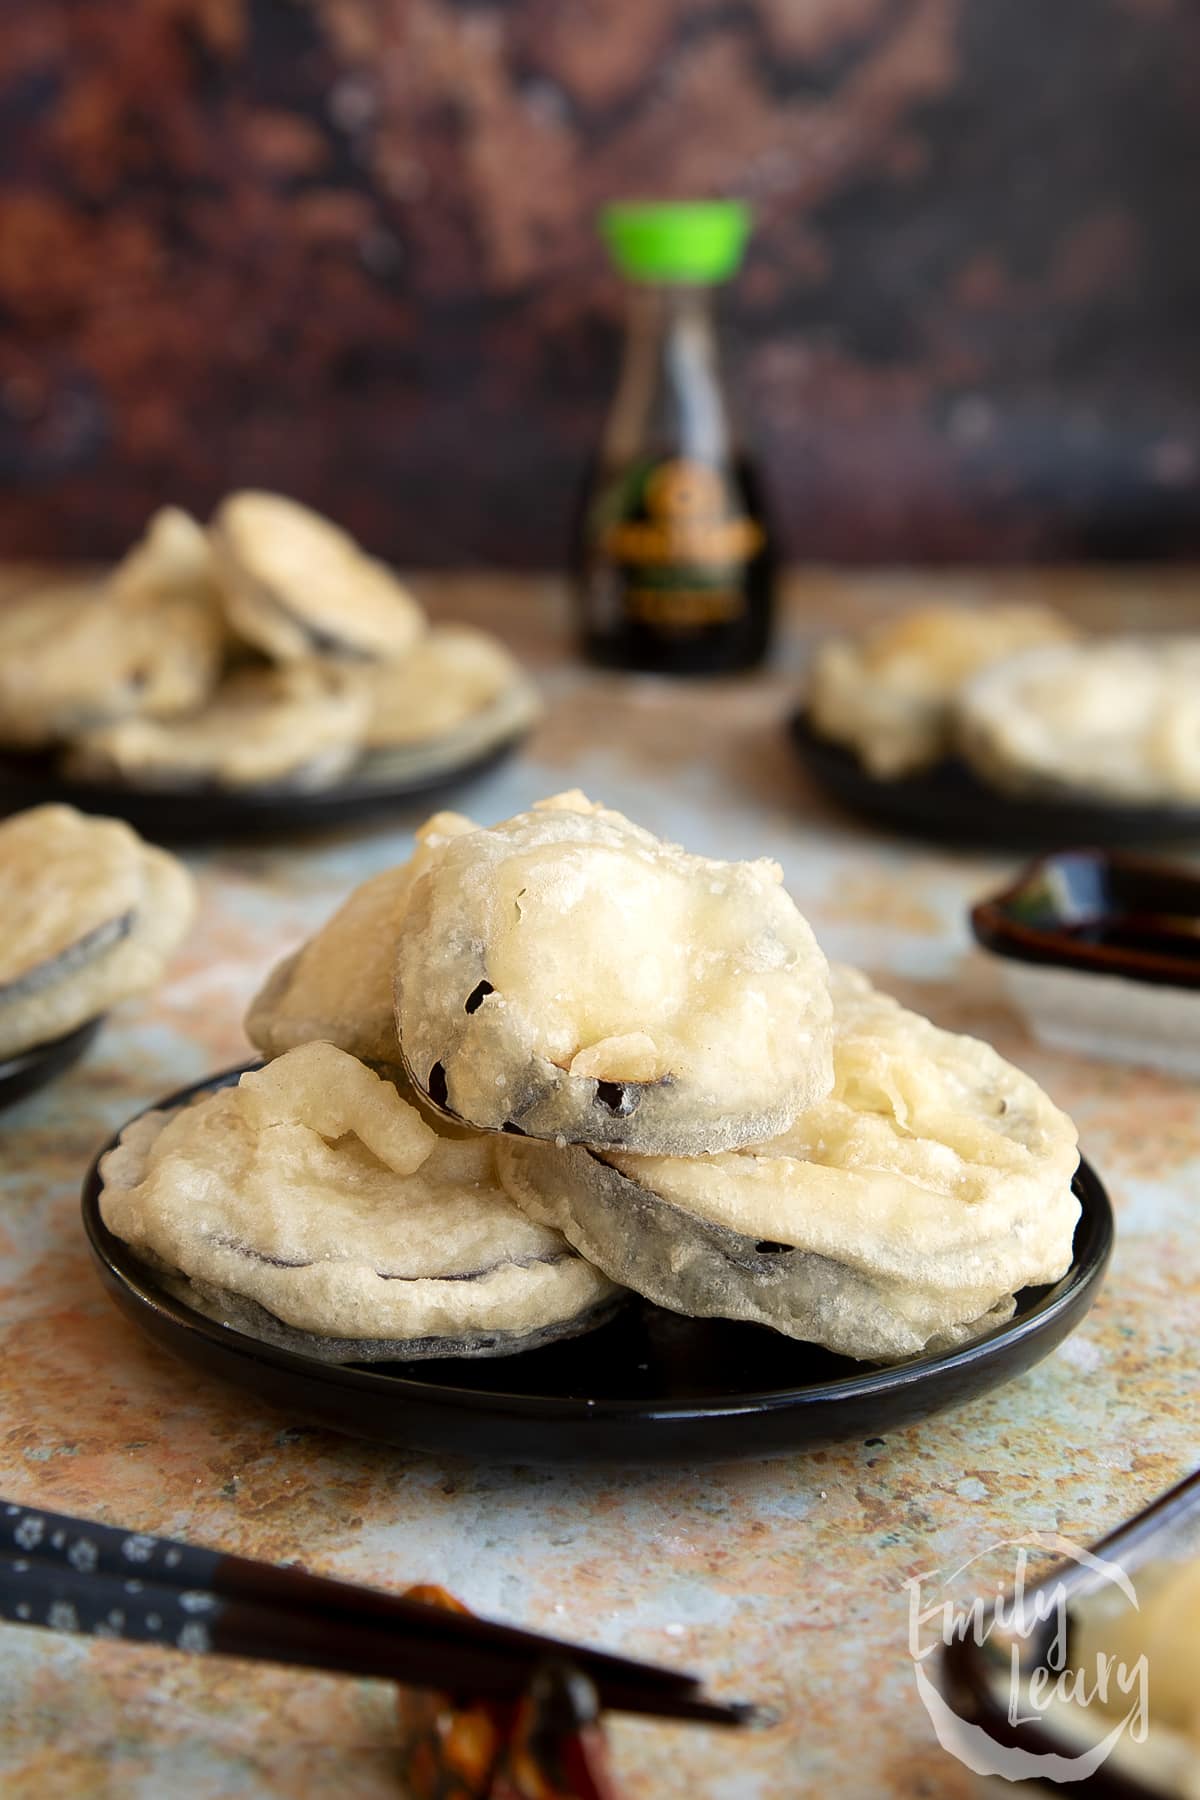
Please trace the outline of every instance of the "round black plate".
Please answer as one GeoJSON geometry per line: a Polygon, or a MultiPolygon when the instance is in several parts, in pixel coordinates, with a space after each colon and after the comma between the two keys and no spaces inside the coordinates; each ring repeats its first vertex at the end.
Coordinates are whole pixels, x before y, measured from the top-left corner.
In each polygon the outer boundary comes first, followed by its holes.
{"type": "Polygon", "coordinates": [[[0,1062],[0,1110],[7,1108],[48,1083],[82,1057],[103,1023],[103,1016],[85,1022],[69,1034],[0,1062]]]}
{"type": "MultiPolygon", "coordinates": [[[[99,1211],[98,1157],[86,1178],[82,1200],[84,1225],[102,1281],[119,1308],[143,1330],[185,1360],[302,1420],[403,1447],[528,1463],[616,1462],[642,1464],[760,1458],[889,1431],[1008,1381],[1045,1356],[1080,1322],[1095,1298],[1113,1243],[1113,1217],[1105,1189],[1088,1164],[1082,1163],[1073,1185],[1082,1207],[1071,1268],[1056,1285],[1022,1291],[1014,1320],[961,1349],[882,1368],[860,1364],[753,1325],[687,1319],[635,1301],[608,1324],[583,1337],[513,1357],[340,1368],[269,1345],[218,1324],[163,1291],[125,1243],[107,1231],[99,1211]]],[[[156,1104],[168,1108],[236,1081],[241,1068],[219,1073],[156,1104]]]]}
{"type": "Polygon", "coordinates": [[[308,792],[287,789],[137,788],[122,784],[69,780],[57,774],[50,763],[30,758],[0,757],[0,816],[49,802],[70,804],[84,812],[122,818],[144,836],[157,842],[201,842],[337,827],[392,813],[412,802],[425,800],[484,772],[510,756],[527,733],[525,728],[454,765],[420,776],[368,780],[351,776],[334,787],[308,792]]]}
{"type": "Polygon", "coordinates": [[[1030,850],[1077,844],[1104,846],[1182,841],[1200,837],[1200,807],[1107,804],[1080,800],[1016,798],[984,783],[959,759],[947,759],[931,768],[890,781],[868,774],[853,751],[818,735],[802,708],[789,719],[789,736],[810,776],[832,799],[851,812],[904,833],[930,840],[986,848],[1030,850]]]}

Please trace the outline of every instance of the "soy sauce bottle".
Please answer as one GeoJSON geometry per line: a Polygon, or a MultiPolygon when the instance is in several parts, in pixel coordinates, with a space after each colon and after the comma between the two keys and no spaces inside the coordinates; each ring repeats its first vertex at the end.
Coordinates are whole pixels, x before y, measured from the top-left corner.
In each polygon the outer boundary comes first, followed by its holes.
{"type": "Polygon", "coordinates": [[[712,290],[738,270],[748,229],[747,209],[736,201],[624,203],[604,209],[599,224],[615,264],[628,281],[627,330],[619,383],[581,512],[575,549],[582,648],[589,660],[611,667],[667,673],[724,673],[752,667],[762,660],[768,645],[772,611],[772,554],[756,473],[741,440],[722,380],[712,290]]]}

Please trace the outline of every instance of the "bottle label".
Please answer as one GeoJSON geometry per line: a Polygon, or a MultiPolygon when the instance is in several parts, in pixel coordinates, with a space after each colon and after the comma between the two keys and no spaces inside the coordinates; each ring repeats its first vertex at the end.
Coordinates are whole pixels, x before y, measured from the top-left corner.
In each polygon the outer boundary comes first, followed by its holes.
{"type": "Polygon", "coordinates": [[[608,526],[602,540],[603,548],[615,561],[654,566],[673,564],[706,568],[746,562],[761,549],[766,539],[762,527],[754,518],[729,512],[729,493],[719,472],[708,465],[684,459],[676,459],[658,466],[644,483],[645,518],[621,520],[608,526]]]}
{"type": "Polygon", "coordinates": [[[620,569],[624,617],[662,634],[686,634],[737,621],[748,604],[744,582],[746,566],[763,550],[766,540],[762,525],[743,511],[740,497],[717,468],[691,459],[677,458],[656,465],[636,482],[632,493],[626,488],[621,517],[609,519],[598,534],[597,546],[603,559],[620,569]]]}

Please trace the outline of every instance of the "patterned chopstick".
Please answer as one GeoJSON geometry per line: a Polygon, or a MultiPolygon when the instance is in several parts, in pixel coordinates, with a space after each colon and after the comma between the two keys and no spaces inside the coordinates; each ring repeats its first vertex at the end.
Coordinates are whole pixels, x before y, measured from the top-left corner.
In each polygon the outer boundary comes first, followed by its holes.
{"type": "Polygon", "coordinates": [[[0,1500],[0,1549],[56,1561],[80,1571],[147,1578],[167,1586],[208,1591],[221,1596],[313,1612],[370,1615],[397,1626],[407,1623],[447,1642],[488,1643],[515,1654],[570,1660],[593,1680],[607,1675],[675,1691],[698,1689],[698,1677],[456,1613],[448,1612],[393,1594],[311,1574],[296,1567],[281,1567],[144,1533],[138,1533],[0,1500]]]}
{"type": "Polygon", "coordinates": [[[204,1653],[244,1656],[338,1672],[378,1676],[412,1685],[506,1698],[522,1692],[536,1667],[550,1661],[576,1666],[595,1683],[602,1704],[609,1709],[717,1723],[744,1723],[748,1710],[707,1701],[693,1678],[391,1595],[162,1539],[0,1502],[0,1619],[204,1653]]]}
{"type": "MultiPolygon", "coordinates": [[[[404,1685],[498,1700],[518,1699],[544,1661],[468,1644],[433,1641],[337,1615],[314,1615],[226,1600],[208,1591],[168,1587],[136,1577],[124,1579],[0,1552],[0,1620],[52,1630],[159,1646],[199,1654],[224,1655],[391,1681],[404,1685]]],[[[684,1721],[738,1725],[752,1717],[752,1709],[715,1703],[695,1695],[635,1686],[608,1678],[597,1688],[606,1709],[684,1721]]]]}

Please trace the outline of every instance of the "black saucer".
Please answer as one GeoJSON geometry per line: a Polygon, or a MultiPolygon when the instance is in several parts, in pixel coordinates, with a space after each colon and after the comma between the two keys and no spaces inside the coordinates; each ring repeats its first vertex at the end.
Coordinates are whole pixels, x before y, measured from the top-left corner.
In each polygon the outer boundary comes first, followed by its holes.
{"type": "MultiPolygon", "coordinates": [[[[83,1222],[101,1278],[118,1307],[142,1329],[185,1361],[247,1390],[252,1405],[265,1400],[297,1419],[398,1446],[520,1463],[619,1463],[643,1465],[766,1457],[887,1432],[1007,1382],[1049,1353],[1079,1323],[1095,1299],[1113,1243],[1113,1217],[1105,1189],[1088,1164],[1082,1163],[1073,1186],[1082,1206],[1071,1269],[1058,1283],[1018,1294],[1015,1318],[964,1348],[882,1368],[850,1361],[751,1324],[687,1319],[635,1301],[608,1324],[583,1337],[513,1357],[342,1368],[268,1345],[217,1323],[165,1293],[124,1242],[110,1234],[100,1217],[98,1167],[94,1162],[82,1191],[83,1222]]],[[[240,1068],[215,1075],[156,1104],[168,1108],[236,1081],[240,1068]]]]}
{"type": "Polygon", "coordinates": [[[0,1110],[7,1108],[48,1083],[82,1057],[103,1023],[103,1016],[85,1022],[70,1033],[0,1062],[0,1110]]]}
{"type": "Polygon", "coordinates": [[[819,735],[802,708],[788,722],[789,738],[811,778],[830,798],[852,813],[910,836],[977,848],[1033,850],[1076,844],[1106,846],[1177,842],[1200,838],[1200,807],[1135,805],[1073,799],[1031,799],[1009,795],[981,781],[963,761],[950,757],[930,768],[888,781],[868,773],[852,750],[819,735]]]}
{"type": "Polygon", "coordinates": [[[49,802],[70,804],[84,812],[123,819],[142,835],[156,842],[195,843],[332,828],[394,813],[413,802],[425,801],[484,773],[510,756],[528,734],[525,726],[454,764],[425,774],[370,778],[352,774],[334,787],[310,791],[274,786],[254,789],[182,788],[141,788],[113,782],[106,783],[67,779],[56,772],[49,759],[0,756],[0,817],[49,802]]]}

